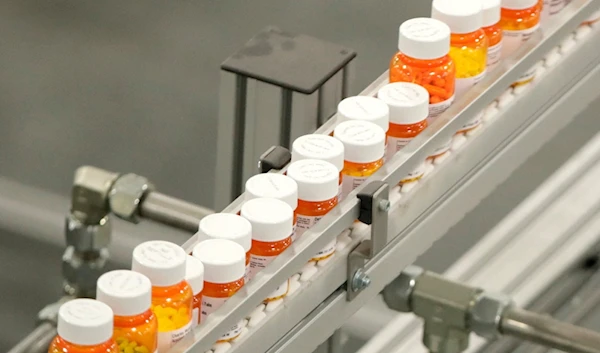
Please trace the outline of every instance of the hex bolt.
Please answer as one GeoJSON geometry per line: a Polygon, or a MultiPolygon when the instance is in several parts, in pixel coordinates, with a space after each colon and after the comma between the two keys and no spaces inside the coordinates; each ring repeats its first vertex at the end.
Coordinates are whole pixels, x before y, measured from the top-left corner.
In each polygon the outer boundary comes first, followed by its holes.
{"type": "Polygon", "coordinates": [[[371,282],[371,280],[367,274],[365,273],[363,269],[358,269],[355,273],[352,280],[351,287],[352,291],[355,292],[361,291],[369,286],[371,282]]]}
{"type": "Polygon", "coordinates": [[[385,199],[381,200],[380,200],[379,204],[379,208],[381,211],[388,212],[390,209],[391,204],[389,200],[385,199]]]}

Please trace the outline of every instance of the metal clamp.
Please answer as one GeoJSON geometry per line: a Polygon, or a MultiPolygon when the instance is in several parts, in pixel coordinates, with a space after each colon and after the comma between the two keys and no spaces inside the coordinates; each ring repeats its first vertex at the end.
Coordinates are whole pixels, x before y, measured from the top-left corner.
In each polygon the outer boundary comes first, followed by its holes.
{"type": "Polygon", "coordinates": [[[357,196],[359,198],[361,206],[358,220],[363,223],[371,225],[371,239],[362,242],[348,255],[347,270],[347,300],[351,301],[363,290],[369,286],[371,281],[365,270],[367,263],[371,259],[385,247],[387,242],[388,224],[388,212],[390,208],[389,193],[389,187],[387,183],[379,181],[375,181],[368,184],[357,196]]]}
{"type": "Polygon", "coordinates": [[[291,160],[291,153],[287,148],[279,146],[273,146],[270,148],[259,157],[258,165],[258,169],[260,173],[266,173],[272,170],[280,170],[284,168],[291,160]]]}

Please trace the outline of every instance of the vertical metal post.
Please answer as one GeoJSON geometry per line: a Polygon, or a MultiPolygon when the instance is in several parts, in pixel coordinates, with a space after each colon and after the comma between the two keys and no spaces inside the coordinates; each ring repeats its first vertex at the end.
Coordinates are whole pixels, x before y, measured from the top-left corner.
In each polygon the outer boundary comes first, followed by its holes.
{"type": "Polygon", "coordinates": [[[328,353],[343,353],[342,333],[340,329],[336,329],[338,330],[335,330],[332,336],[330,336],[327,342],[327,347],[328,353]]]}
{"type": "Polygon", "coordinates": [[[288,89],[282,88],[281,93],[281,118],[279,137],[279,143],[281,147],[289,148],[291,144],[292,115],[293,105],[293,92],[288,89]]]}

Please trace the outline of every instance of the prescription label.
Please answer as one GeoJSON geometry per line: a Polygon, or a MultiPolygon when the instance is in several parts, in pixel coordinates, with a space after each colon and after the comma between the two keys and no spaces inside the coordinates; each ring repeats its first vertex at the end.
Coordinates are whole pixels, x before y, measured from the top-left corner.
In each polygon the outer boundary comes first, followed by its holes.
{"type": "Polygon", "coordinates": [[[355,176],[344,175],[343,177],[342,188],[342,193],[344,197],[344,198],[355,189],[364,183],[368,178],[368,176],[354,177],[355,176]]]}
{"type": "Polygon", "coordinates": [[[468,123],[464,125],[463,126],[457,133],[465,133],[469,131],[473,130],[479,126],[480,126],[483,118],[484,113],[483,111],[479,113],[478,113],[476,117],[468,123]]]}
{"type": "Polygon", "coordinates": [[[455,85],[455,96],[458,98],[462,97],[466,92],[479,82],[485,77],[486,72],[485,70],[479,74],[475,76],[463,78],[456,78],[455,85]]]}
{"type": "Polygon", "coordinates": [[[337,238],[335,238],[330,242],[314,256],[311,260],[312,261],[319,261],[328,258],[334,254],[336,249],[337,243],[337,238]]]}
{"type": "Polygon", "coordinates": [[[502,57],[506,58],[514,53],[523,43],[527,41],[536,33],[539,28],[539,24],[531,28],[522,30],[503,30],[503,36],[502,57]]]}
{"type": "Polygon", "coordinates": [[[439,157],[450,151],[451,146],[452,142],[452,139],[449,139],[442,145],[436,148],[433,153],[428,157],[430,158],[434,158],[439,157]]]}
{"type": "MultiPolygon", "coordinates": [[[[267,266],[277,256],[263,256],[251,254],[250,261],[251,275],[252,279],[256,274],[267,266]]],[[[270,301],[279,299],[285,297],[289,290],[289,280],[286,280],[283,284],[277,287],[264,301],[270,301]]]]}
{"type": "Polygon", "coordinates": [[[338,203],[342,201],[343,197],[343,185],[341,182],[338,187],[338,203]]]}
{"type": "Polygon", "coordinates": [[[250,264],[248,263],[245,268],[244,279],[244,283],[249,283],[247,282],[251,279],[250,272],[250,264]]]}
{"type": "Polygon", "coordinates": [[[455,97],[455,95],[453,95],[453,96],[445,101],[437,103],[431,104],[429,106],[429,111],[428,122],[429,124],[433,123],[433,120],[444,112],[451,106],[454,101],[455,97]]]}
{"type": "MultiPolygon", "coordinates": [[[[414,138],[403,138],[389,137],[389,147],[387,151],[388,154],[388,158],[392,158],[392,156],[406,146],[414,138]]],[[[423,176],[425,172],[425,164],[421,164],[419,167],[407,175],[400,183],[406,183],[419,180],[423,176]]]]}
{"type": "Polygon", "coordinates": [[[488,68],[492,68],[500,62],[502,55],[503,40],[502,42],[501,40],[498,44],[488,47],[487,60],[487,66],[488,68]]]}
{"type": "Polygon", "coordinates": [[[158,352],[166,352],[176,343],[182,339],[191,331],[192,327],[192,321],[190,320],[186,325],[178,329],[170,331],[164,332],[158,332],[158,352]]]}
{"type": "Polygon", "coordinates": [[[199,323],[199,316],[200,312],[199,308],[194,308],[192,312],[192,328],[196,327],[199,323]]]}
{"type": "MultiPolygon", "coordinates": [[[[228,298],[219,298],[202,295],[201,318],[201,322],[204,322],[207,317],[219,308],[226,302],[228,298]]],[[[234,339],[239,336],[241,332],[244,324],[240,321],[220,337],[219,342],[226,342],[234,339]]]]}
{"type": "Polygon", "coordinates": [[[321,219],[322,219],[322,216],[309,216],[297,214],[297,224],[296,239],[298,239],[303,233],[314,225],[321,219]]]}

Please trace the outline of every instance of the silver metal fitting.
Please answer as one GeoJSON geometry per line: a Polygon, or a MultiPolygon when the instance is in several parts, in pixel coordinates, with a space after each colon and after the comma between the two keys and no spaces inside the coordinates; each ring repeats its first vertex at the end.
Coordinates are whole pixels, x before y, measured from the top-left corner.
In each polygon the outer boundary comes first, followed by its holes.
{"type": "Polygon", "coordinates": [[[108,195],[112,186],[118,175],[101,169],[89,166],[82,166],[76,170],[72,190],[71,213],[82,222],[86,224],[96,224],[109,213],[108,195]]]}
{"type": "Polygon", "coordinates": [[[369,286],[371,282],[371,280],[367,274],[361,269],[358,269],[354,275],[351,284],[352,290],[356,292],[361,291],[369,286]]]}
{"type": "Polygon", "coordinates": [[[460,353],[464,351],[468,348],[469,340],[469,331],[464,330],[447,325],[443,322],[432,320],[425,320],[424,327],[423,343],[431,353],[460,353]]]}
{"type": "Polygon", "coordinates": [[[147,178],[134,174],[127,174],[118,178],[113,184],[108,197],[111,211],[118,217],[133,223],[139,222],[139,207],[142,199],[146,194],[148,192],[154,189],[153,185],[149,182],[147,178]]]}
{"type": "Polygon", "coordinates": [[[404,269],[400,275],[384,288],[383,295],[384,300],[388,307],[394,310],[402,312],[408,312],[412,311],[411,297],[416,284],[417,279],[424,273],[423,269],[417,266],[409,266],[404,269]]]}
{"type": "Polygon", "coordinates": [[[495,339],[499,338],[501,334],[500,329],[502,318],[507,309],[510,309],[514,304],[510,298],[504,294],[483,292],[476,297],[469,312],[469,329],[478,335],[487,339],[495,339]]]}
{"type": "Polygon", "coordinates": [[[67,216],[65,223],[65,230],[66,242],[68,247],[73,247],[75,251],[80,252],[98,251],[105,248],[109,245],[111,238],[111,225],[108,215],[98,220],[99,223],[87,225],[85,224],[72,214],[67,216]]]}
{"type": "Polygon", "coordinates": [[[96,283],[98,279],[105,271],[105,267],[109,257],[107,248],[99,251],[89,252],[77,252],[74,247],[69,246],[63,255],[62,262],[62,268],[63,276],[65,281],[64,286],[64,291],[66,295],[78,297],[83,297],[94,298],[96,290],[96,283]]]}
{"type": "Polygon", "coordinates": [[[381,200],[380,199],[379,205],[379,209],[382,211],[386,212],[390,210],[391,204],[389,200],[385,199],[381,200]]]}

